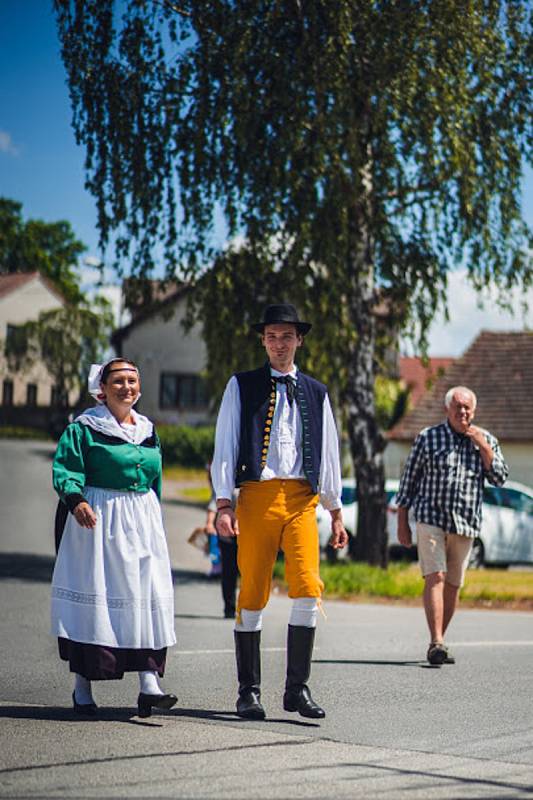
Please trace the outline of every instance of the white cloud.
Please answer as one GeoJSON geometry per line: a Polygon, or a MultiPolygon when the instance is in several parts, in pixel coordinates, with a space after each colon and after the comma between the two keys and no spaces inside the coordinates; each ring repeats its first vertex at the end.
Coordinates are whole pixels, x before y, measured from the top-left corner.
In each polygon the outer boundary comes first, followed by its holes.
{"type": "Polygon", "coordinates": [[[14,143],[10,134],[6,131],[0,129],[0,152],[3,152],[13,156],[19,155],[19,149],[14,143]]]}
{"type": "MultiPolygon", "coordinates": [[[[497,304],[498,292],[494,290],[486,290],[479,294],[473,289],[467,278],[466,270],[459,270],[450,274],[448,284],[448,300],[449,322],[445,321],[442,312],[438,312],[430,329],[428,354],[432,356],[461,356],[481,330],[508,331],[514,330],[533,329],[533,288],[525,296],[517,288],[510,294],[509,299],[513,313],[500,309],[497,304]],[[525,298],[529,308],[524,316],[522,310],[522,305],[525,298]]],[[[405,343],[403,350],[407,353],[413,353],[412,345],[405,343]]]]}

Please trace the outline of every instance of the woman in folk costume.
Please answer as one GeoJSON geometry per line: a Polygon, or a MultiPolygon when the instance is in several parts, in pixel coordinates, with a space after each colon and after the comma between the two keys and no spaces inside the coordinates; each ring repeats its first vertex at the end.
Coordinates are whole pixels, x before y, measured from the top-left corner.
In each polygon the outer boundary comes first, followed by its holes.
{"type": "Polygon", "coordinates": [[[167,647],[175,644],[174,621],[174,598],[170,564],[160,505],[162,464],[160,444],[152,422],[132,408],[140,396],[140,379],[137,367],[127,359],[115,358],[103,365],[93,365],[89,377],[89,390],[99,405],[83,412],[64,432],[58,444],[53,467],[53,485],[68,510],[52,580],[52,634],[58,636],[60,657],[70,663],[70,670],[75,673],[73,704],[76,713],[94,716],[98,711],[92,695],[91,680],[121,679],[125,671],[138,671],[140,680],[138,703],[139,716],[149,717],[153,707],[169,709],[178,698],[161,690],[157,677],[164,674],[167,647]]]}
{"type": "Polygon", "coordinates": [[[220,536],[238,536],[238,563],[241,579],[235,626],[235,641],[239,690],[236,713],[243,718],[264,719],[265,712],[260,700],[260,641],[263,609],[268,602],[273,567],[279,548],[284,551],[289,595],[293,600],[287,639],[287,671],[283,708],[314,719],[325,717],[325,711],[314,702],[307,684],[310,672],[317,612],[323,587],[319,572],[319,542],[315,508],[319,500],[330,512],[332,520],[331,546],[338,548],[348,543],[341,512],[341,476],[337,434],[326,387],[298,370],[294,363],[294,357],[311,325],[299,320],[296,310],[290,303],[267,306],[262,322],[252,326],[261,336],[269,362],[259,369],[234,375],[227,384],[217,421],[215,451],[211,471],[218,506],[217,527],[220,536]],[[235,514],[230,498],[236,485],[241,488],[235,514]]]}

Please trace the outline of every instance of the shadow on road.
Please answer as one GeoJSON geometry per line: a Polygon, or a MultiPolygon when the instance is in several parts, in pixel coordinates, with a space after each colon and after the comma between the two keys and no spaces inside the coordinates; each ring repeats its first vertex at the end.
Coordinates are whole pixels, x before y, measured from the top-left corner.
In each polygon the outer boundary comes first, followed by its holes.
{"type": "MultiPolygon", "coordinates": [[[[13,553],[0,553],[0,579],[15,579],[28,581],[50,583],[55,562],[55,557],[50,555],[41,555],[37,554],[12,552],[13,553]]],[[[180,569],[172,569],[172,577],[174,585],[182,585],[205,582],[206,578],[204,573],[180,569]]]]}
{"type": "MultiPolygon", "coordinates": [[[[258,720],[248,720],[238,717],[235,711],[231,711],[188,709],[179,708],[172,711],[171,715],[185,718],[198,719],[227,722],[235,722],[245,725],[251,723],[257,724],[258,720]]],[[[286,717],[280,718],[267,717],[264,723],[275,723],[307,728],[320,728],[320,724],[286,717]]]]}
{"type": "Polygon", "coordinates": [[[403,660],[374,660],[370,659],[366,660],[362,659],[357,660],[339,659],[313,659],[313,664],[331,664],[354,665],[367,665],[390,666],[417,667],[424,667],[433,668],[440,665],[429,665],[426,661],[418,660],[414,661],[414,660],[407,661],[403,660]]]}
{"type": "MultiPolygon", "coordinates": [[[[240,719],[234,711],[207,709],[199,709],[175,708],[165,712],[158,712],[147,720],[140,719],[137,715],[137,709],[133,707],[107,707],[99,706],[97,715],[93,717],[76,714],[71,707],[18,705],[0,705],[0,718],[81,723],[108,722],[120,722],[142,726],[159,727],[158,719],[175,717],[192,719],[245,724],[258,721],[240,719]]],[[[267,717],[266,722],[303,727],[320,728],[319,724],[296,719],[267,717]]]]}
{"type": "Polygon", "coordinates": [[[54,458],[56,450],[56,446],[53,446],[49,449],[38,449],[36,448],[29,451],[28,455],[34,456],[51,462],[54,458]]]}
{"type": "Polygon", "coordinates": [[[42,582],[49,583],[51,579],[55,560],[55,556],[40,555],[28,553],[18,553],[0,553],[0,580],[5,579],[15,579],[36,582],[42,582]]]}

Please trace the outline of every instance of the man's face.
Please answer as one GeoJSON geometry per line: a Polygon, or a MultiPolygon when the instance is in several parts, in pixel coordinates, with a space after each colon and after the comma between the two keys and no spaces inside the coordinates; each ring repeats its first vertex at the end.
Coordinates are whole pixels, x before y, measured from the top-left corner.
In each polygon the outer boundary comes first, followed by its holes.
{"type": "Polygon", "coordinates": [[[453,429],[459,433],[465,433],[474,418],[475,410],[473,397],[469,393],[463,392],[456,392],[453,397],[447,412],[448,419],[453,429]]]}
{"type": "Polygon", "coordinates": [[[273,367],[280,371],[287,371],[292,367],[297,348],[302,344],[303,338],[297,331],[296,326],[292,324],[280,323],[265,325],[262,337],[262,343],[266,350],[270,362],[273,367]]]}

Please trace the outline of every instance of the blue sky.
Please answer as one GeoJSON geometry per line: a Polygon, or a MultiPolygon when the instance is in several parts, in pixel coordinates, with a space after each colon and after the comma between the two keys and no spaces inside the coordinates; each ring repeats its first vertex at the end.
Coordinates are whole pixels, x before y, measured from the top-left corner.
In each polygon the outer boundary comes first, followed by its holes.
{"type": "MultiPolygon", "coordinates": [[[[51,221],[68,218],[77,236],[88,246],[88,255],[98,256],[96,218],[93,199],[84,189],[83,150],[76,145],[70,124],[71,116],[65,72],[59,55],[59,46],[51,0],[0,0],[0,194],[22,202],[24,216],[51,221]]],[[[451,322],[447,324],[437,317],[430,338],[430,352],[435,355],[459,355],[474,337],[480,327],[502,330],[521,327],[524,320],[499,313],[491,295],[487,293],[485,310],[478,311],[476,294],[465,286],[463,277],[459,271],[450,282],[450,300],[451,322]]],[[[524,213],[529,224],[533,226],[533,172],[528,172],[524,188],[524,213]]],[[[533,315],[531,311],[525,321],[533,328],[533,315]]],[[[116,299],[117,293],[110,291],[110,297],[116,299]]],[[[529,303],[533,309],[533,292],[529,303]]]]}

